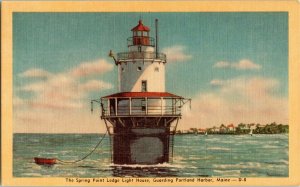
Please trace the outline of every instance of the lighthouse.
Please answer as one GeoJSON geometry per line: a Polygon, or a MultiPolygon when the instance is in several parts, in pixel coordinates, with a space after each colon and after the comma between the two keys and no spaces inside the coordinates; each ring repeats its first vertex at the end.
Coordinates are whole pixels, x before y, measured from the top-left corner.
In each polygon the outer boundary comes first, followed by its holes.
{"type": "Polygon", "coordinates": [[[174,135],[181,115],[181,109],[184,104],[190,100],[180,96],[167,92],[165,86],[165,68],[167,64],[167,58],[165,54],[159,52],[158,39],[158,21],[156,18],[155,23],[156,32],[155,39],[150,36],[150,28],[143,24],[142,20],[139,20],[137,25],[131,29],[132,35],[127,40],[127,51],[118,53],[114,55],[111,50],[109,56],[112,57],[118,70],[119,92],[102,97],[99,102],[101,103],[101,119],[104,120],[107,130],[110,136],[112,157],[112,162],[116,164],[157,164],[171,161],[173,154],[174,135]]]}

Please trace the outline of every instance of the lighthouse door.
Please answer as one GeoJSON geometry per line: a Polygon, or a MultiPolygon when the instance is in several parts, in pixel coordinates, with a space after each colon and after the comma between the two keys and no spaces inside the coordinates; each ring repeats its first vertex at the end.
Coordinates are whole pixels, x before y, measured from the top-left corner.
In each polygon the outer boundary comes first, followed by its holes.
{"type": "Polygon", "coordinates": [[[146,80],[142,80],[141,91],[143,92],[147,92],[147,81],[146,80]]]}

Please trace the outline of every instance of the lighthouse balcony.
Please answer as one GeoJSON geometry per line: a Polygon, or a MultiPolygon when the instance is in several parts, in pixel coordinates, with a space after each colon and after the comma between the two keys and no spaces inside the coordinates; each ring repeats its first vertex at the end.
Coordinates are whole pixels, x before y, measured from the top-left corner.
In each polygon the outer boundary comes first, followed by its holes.
{"type": "Polygon", "coordinates": [[[166,61],[166,55],[164,53],[148,52],[144,51],[140,52],[135,51],[133,52],[126,52],[118,53],[117,56],[119,62],[125,61],[131,61],[137,59],[149,60],[153,61],[153,60],[157,59],[163,62],[164,64],[166,61]]]}
{"type": "Polygon", "coordinates": [[[106,96],[101,98],[101,105],[102,111],[101,118],[132,117],[181,117],[181,110],[182,106],[186,103],[187,99],[165,92],[121,92],[123,93],[112,94],[114,95],[106,96]]]}

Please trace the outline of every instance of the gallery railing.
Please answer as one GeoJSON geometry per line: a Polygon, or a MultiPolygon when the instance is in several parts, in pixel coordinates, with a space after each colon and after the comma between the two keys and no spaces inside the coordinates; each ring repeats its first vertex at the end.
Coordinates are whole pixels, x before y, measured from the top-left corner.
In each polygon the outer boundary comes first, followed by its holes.
{"type": "Polygon", "coordinates": [[[162,62],[166,62],[166,55],[163,53],[157,53],[157,54],[154,52],[121,52],[123,53],[118,53],[117,56],[118,61],[126,60],[143,59],[158,59],[164,61],[162,62]]]}
{"type": "Polygon", "coordinates": [[[182,106],[185,102],[183,98],[167,98],[161,97],[163,98],[154,98],[156,99],[150,98],[102,98],[101,101],[102,114],[101,117],[104,118],[110,117],[129,116],[181,116],[181,110],[182,106]]]}

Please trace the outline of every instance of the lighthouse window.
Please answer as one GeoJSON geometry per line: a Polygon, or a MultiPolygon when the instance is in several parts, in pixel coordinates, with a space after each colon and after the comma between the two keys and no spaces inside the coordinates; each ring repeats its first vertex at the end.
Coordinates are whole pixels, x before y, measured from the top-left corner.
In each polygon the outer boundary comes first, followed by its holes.
{"type": "Polygon", "coordinates": [[[125,71],[126,70],[122,67],[121,69],[123,73],[125,71]]]}
{"type": "Polygon", "coordinates": [[[140,66],[138,66],[137,71],[141,71],[142,69],[142,67],[140,66]]]}
{"type": "Polygon", "coordinates": [[[159,67],[155,67],[154,71],[157,72],[159,72],[159,67]]]}

